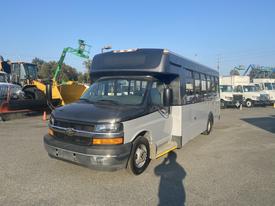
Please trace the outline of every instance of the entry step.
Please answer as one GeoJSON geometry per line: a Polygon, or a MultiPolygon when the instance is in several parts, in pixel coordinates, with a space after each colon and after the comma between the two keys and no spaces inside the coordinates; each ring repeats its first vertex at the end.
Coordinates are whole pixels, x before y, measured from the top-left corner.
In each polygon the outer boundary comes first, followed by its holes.
{"type": "Polygon", "coordinates": [[[171,151],[176,149],[177,147],[177,143],[174,141],[170,141],[163,145],[158,148],[157,147],[157,151],[156,158],[158,158],[170,152],[171,151]]]}

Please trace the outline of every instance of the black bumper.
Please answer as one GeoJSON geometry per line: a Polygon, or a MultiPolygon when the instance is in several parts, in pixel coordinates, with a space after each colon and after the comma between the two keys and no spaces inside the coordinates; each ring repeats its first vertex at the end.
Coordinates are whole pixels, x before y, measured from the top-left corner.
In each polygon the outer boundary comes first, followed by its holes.
{"type": "Polygon", "coordinates": [[[85,166],[91,168],[101,170],[115,170],[123,168],[126,168],[127,163],[131,150],[132,144],[130,143],[125,144],[121,145],[115,145],[85,146],[77,145],[65,142],[60,141],[48,135],[44,135],[44,145],[50,157],[51,157],[71,162],[77,164],[85,166]]]}

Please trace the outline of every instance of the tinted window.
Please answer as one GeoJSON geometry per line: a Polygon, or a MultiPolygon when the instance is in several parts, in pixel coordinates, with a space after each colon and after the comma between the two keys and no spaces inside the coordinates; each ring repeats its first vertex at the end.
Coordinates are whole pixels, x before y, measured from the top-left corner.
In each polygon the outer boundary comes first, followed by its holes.
{"type": "Polygon", "coordinates": [[[164,84],[160,82],[156,81],[158,82],[154,82],[151,89],[150,94],[151,101],[152,105],[158,106],[162,106],[163,104],[163,98],[164,84]]]}
{"type": "Polygon", "coordinates": [[[194,72],[195,86],[194,90],[195,88],[195,93],[198,94],[201,92],[200,76],[199,74],[200,73],[194,72]]]}
{"type": "Polygon", "coordinates": [[[194,81],[192,71],[188,70],[185,70],[185,94],[188,95],[193,95],[194,93],[194,81]]]}
{"type": "Polygon", "coordinates": [[[206,77],[207,81],[207,90],[210,91],[211,91],[211,81],[210,76],[207,75],[206,77]]]}
{"type": "Polygon", "coordinates": [[[109,52],[104,54],[96,55],[93,60],[92,66],[92,70],[109,69],[145,69],[157,67],[160,63],[162,57],[163,51],[164,50],[151,49],[149,50],[140,50],[129,52],[109,52]]]}
{"type": "Polygon", "coordinates": [[[199,75],[201,76],[201,91],[204,93],[206,93],[207,88],[206,81],[206,76],[203,74],[199,75]]]}
{"type": "Polygon", "coordinates": [[[213,76],[209,77],[211,78],[211,86],[210,90],[211,92],[215,92],[216,91],[216,87],[214,77],[213,76]]]}

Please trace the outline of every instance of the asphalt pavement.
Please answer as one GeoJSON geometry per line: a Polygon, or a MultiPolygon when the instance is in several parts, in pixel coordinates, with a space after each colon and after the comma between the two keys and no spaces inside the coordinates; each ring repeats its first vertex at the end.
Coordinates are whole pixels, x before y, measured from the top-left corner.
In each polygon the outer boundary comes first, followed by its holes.
{"type": "Polygon", "coordinates": [[[109,172],[96,171],[80,166],[49,158],[43,146],[43,136],[47,131],[47,123],[42,121],[41,117],[32,117],[4,122],[0,122],[0,205],[24,205],[29,206],[50,205],[82,206],[87,205],[184,205],[233,205],[275,205],[275,109],[271,107],[245,108],[241,111],[236,109],[228,109],[222,110],[222,119],[216,123],[212,132],[209,136],[200,135],[188,143],[181,149],[171,153],[167,156],[152,161],[143,175],[133,177],[124,170],[109,172]]]}

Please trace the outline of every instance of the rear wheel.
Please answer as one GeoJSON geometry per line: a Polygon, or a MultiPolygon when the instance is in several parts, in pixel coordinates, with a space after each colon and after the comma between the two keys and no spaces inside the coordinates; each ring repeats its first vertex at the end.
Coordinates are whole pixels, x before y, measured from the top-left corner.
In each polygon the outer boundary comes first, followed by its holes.
{"type": "Polygon", "coordinates": [[[30,87],[26,88],[23,90],[25,94],[25,96],[29,99],[39,100],[44,101],[46,100],[45,94],[40,90],[35,87],[30,87]]]}
{"type": "Polygon", "coordinates": [[[150,162],[149,153],[149,144],[147,139],[143,137],[138,137],[138,139],[134,141],[132,149],[129,160],[128,159],[127,169],[131,174],[138,175],[145,171],[150,162]]]}
{"type": "Polygon", "coordinates": [[[209,135],[212,129],[213,125],[213,118],[211,117],[210,116],[207,122],[207,125],[206,130],[201,134],[208,135],[209,135]]]}

